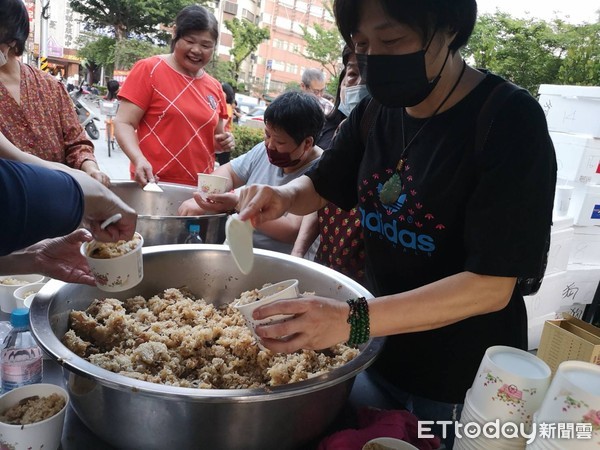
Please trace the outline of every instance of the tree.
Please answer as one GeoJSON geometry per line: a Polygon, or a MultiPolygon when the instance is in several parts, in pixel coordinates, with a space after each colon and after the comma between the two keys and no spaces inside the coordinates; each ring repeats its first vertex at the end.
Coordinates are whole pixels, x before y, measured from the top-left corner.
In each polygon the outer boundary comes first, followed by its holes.
{"type": "Polygon", "coordinates": [[[483,15],[476,26],[474,33],[467,47],[465,54],[473,58],[477,67],[490,70],[512,81],[529,90],[532,94],[536,95],[540,84],[556,82],[564,51],[563,41],[557,32],[558,28],[563,28],[566,24],[558,20],[551,24],[539,19],[516,19],[505,13],[497,12],[493,15],[483,15]]]}
{"type": "Polygon", "coordinates": [[[600,23],[589,25],[587,24],[576,27],[567,34],[568,44],[564,59],[559,71],[558,79],[561,84],[578,85],[587,85],[596,86],[600,85],[600,23]]]}
{"type": "Polygon", "coordinates": [[[256,51],[260,43],[270,38],[270,33],[268,29],[257,26],[246,20],[241,20],[234,18],[231,20],[226,20],[224,23],[227,29],[232,33],[233,39],[233,46],[229,53],[233,58],[231,69],[232,75],[236,80],[239,73],[242,62],[254,52],[256,51]]]}
{"type": "Polygon", "coordinates": [[[321,64],[324,69],[330,74],[332,79],[337,79],[341,70],[341,66],[340,61],[344,42],[337,28],[326,29],[318,24],[314,24],[312,30],[306,27],[302,27],[304,38],[307,43],[305,57],[321,64]]]}
{"type": "Polygon", "coordinates": [[[197,2],[193,0],[70,0],[70,4],[73,10],[83,15],[83,18],[87,28],[91,30],[103,31],[108,29],[118,42],[135,34],[146,36],[157,35],[158,25],[169,24],[173,22],[178,12],[185,6],[197,2]]]}
{"type": "Polygon", "coordinates": [[[559,84],[596,85],[600,84],[600,24],[571,25],[557,18],[549,22],[537,19],[516,19],[505,13],[497,12],[493,15],[485,14],[480,17],[470,40],[464,51],[466,58],[474,60],[477,67],[490,70],[528,89],[532,94],[536,95],[540,84],[559,84]]]}

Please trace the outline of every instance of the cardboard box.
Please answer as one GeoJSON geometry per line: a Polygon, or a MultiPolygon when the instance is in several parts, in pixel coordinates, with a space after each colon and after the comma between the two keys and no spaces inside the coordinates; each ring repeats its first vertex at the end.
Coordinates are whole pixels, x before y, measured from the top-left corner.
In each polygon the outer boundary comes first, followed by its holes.
{"type": "Polygon", "coordinates": [[[566,318],[561,320],[550,320],[545,322],[537,354],[538,357],[546,362],[554,373],[560,363],[570,360],[575,360],[587,362],[600,365],[600,329],[588,323],[570,316],[566,316],[566,318]]]}
{"type": "Polygon", "coordinates": [[[542,84],[539,88],[539,102],[545,112],[549,130],[568,133],[577,133],[586,134],[596,137],[600,137],[600,103],[600,87],[590,86],[580,86],[546,85],[542,84]]]}
{"type": "Polygon", "coordinates": [[[541,337],[544,325],[548,320],[555,320],[557,317],[557,313],[551,313],[546,315],[538,317],[528,320],[528,350],[533,350],[538,349],[541,339],[541,337]]]}
{"type": "Polygon", "coordinates": [[[578,135],[556,132],[549,132],[553,142],[556,154],[557,166],[557,178],[564,180],[585,184],[600,184],[600,139],[593,138],[588,135],[578,135]]]}

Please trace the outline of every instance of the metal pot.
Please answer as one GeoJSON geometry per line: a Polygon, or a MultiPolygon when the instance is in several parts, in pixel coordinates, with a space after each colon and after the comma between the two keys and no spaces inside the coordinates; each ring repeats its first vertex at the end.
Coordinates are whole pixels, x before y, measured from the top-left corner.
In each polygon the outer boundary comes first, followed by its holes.
{"type": "Polygon", "coordinates": [[[195,216],[178,216],[178,209],[182,202],[191,198],[196,189],[191,186],[169,183],[157,183],[163,189],[164,193],[149,192],[143,191],[135,181],[114,181],[111,186],[111,190],[124,201],[138,212],[138,219],[136,231],[144,237],[144,245],[149,246],[156,245],[184,243],[189,234],[189,227],[193,224],[200,225],[200,234],[205,244],[222,244],[226,238],[224,229],[227,215],[223,214],[195,216]]]}
{"type": "MultiPolygon", "coordinates": [[[[381,350],[383,339],[373,339],[363,346],[358,357],[342,367],[306,381],[265,389],[223,390],[180,388],[131,379],[100,368],[75,355],[59,341],[68,328],[68,315],[72,309],[83,310],[96,298],[103,298],[107,294],[90,286],[67,284],[53,280],[38,293],[30,309],[32,333],[43,349],[63,367],[72,406],[84,424],[102,439],[119,448],[134,449],[197,448],[220,449],[278,449],[295,448],[322,435],[341,410],[350,392],[356,375],[370,365],[381,350]]],[[[142,283],[128,291],[115,294],[116,298],[123,299],[139,294],[147,297],[170,287],[187,286],[195,294],[218,305],[230,302],[243,291],[290,278],[298,278],[300,291],[313,291],[318,295],[344,300],[359,296],[372,297],[367,290],[346,276],[310,261],[271,251],[255,250],[255,263],[252,272],[245,277],[238,272],[227,247],[219,245],[170,245],[143,248],[144,278],[142,283]]]]}

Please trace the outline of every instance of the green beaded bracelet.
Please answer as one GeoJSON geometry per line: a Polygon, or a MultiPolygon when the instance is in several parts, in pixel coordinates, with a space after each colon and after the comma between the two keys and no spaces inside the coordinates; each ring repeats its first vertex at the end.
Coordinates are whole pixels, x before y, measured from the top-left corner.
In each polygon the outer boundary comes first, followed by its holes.
{"type": "Polygon", "coordinates": [[[347,344],[351,346],[356,346],[364,343],[368,341],[370,337],[370,325],[368,303],[364,297],[346,300],[350,308],[349,315],[347,321],[350,325],[350,335],[347,344]]]}

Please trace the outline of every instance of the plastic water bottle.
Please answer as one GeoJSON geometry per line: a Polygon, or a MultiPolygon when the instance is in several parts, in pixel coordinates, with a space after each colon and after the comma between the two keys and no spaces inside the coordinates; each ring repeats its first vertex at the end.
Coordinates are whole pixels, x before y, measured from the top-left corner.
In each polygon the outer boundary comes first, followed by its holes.
{"type": "MultiPolygon", "coordinates": [[[[0,321],[0,354],[3,347],[3,343],[5,339],[13,328],[10,322],[8,321],[0,321]]],[[[0,392],[1,390],[1,369],[0,371],[0,392]]]]}
{"type": "Polygon", "coordinates": [[[198,224],[190,224],[189,227],[189,234],[185,240],[184,242],[187,244],[201,244],[204,242],[203,241],[200,235],[200,225],[198,224]]]}
{"type": "Polygon", "coordinates": [[[43,353],[32,336],[29,329],[29,310],[26,308],[12,310],[11,317],[11,321],[12,329],[5,339],[1,354],[2,391],[6,392],[21,386],[31,384],[42,382],[43,366],[43,353]]]}

